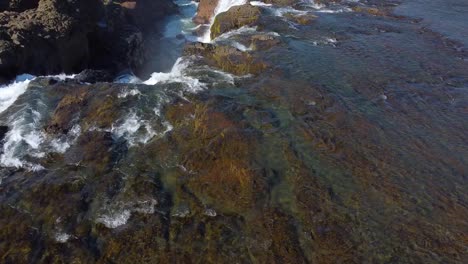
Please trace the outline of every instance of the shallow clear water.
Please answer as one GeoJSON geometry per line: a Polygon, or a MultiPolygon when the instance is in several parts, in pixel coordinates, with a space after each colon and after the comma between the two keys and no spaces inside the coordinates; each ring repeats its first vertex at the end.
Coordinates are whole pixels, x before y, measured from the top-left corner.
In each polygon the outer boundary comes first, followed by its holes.
{"type": "Polygon", "coordinates": [[[423,19],[422,23],[426,25],[430,28],[450,38],[460,42],[466,47],[468,44],[468,29],[466,25],[468,24],[468,2],[455,0],[438,0],[432,1],[413,0],[409,1],[405,1],[395,9],[394,13],[423,19]]]}

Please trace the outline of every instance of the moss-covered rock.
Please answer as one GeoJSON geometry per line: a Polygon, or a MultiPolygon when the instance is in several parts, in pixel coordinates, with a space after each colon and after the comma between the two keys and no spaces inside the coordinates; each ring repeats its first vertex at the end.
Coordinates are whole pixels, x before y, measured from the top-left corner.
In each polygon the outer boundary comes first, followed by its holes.
{"type": "Polygon", "coordinates": [[[196,55],[203,56],[203,61],[209,65],[216,67],[228,72],[238,75],[253,74],[257,74],[264,70],[267,66],[261,59],[257,58],[249,53],[241,51],[233,47],[225,45],[218,45],[199,43],[190,44],[185,47],[184,53],[187,55],[196,55]]]}
{"type": "Polygon", "coordinates": [[[227,11],[223,13],[217,15],[215,20],[211,28],[211,40],[222,34],[229,31],[245,26],[254,26],[258,24],[260,20],[261,10],[259,7],[253,6],[249,4],[239,6],[235,6],[231,8],[227,11]]]}

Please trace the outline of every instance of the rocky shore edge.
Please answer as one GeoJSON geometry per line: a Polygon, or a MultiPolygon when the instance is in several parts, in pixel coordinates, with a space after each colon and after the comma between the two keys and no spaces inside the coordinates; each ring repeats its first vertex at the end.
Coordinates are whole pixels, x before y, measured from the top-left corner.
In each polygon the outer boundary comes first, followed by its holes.
{"type": "Polygon", "coordinates": [[[153,1],[149,0],[111,1],[107,0],[9,0],[0,2],[0,82],[6,82],[18,74],[25,73],[40,75],[63,73],[76,73],[86,69],[104,70],[113,74],[126,69],[131,69],[137,73],[145,70],[150,52],[157,46],[157,41],[160,35],[160,22],[167,16],[177,12],[176,5],[170,0],[153,1]]]}

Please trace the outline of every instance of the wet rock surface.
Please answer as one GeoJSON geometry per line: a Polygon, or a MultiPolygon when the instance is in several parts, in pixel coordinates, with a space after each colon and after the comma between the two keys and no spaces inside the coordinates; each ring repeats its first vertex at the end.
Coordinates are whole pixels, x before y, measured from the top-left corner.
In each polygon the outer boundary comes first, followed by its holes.
{"type": "Polygon", "coordinates": [[[0,3],[0,11],[13,11],[20,12],[28,9],[32,9],[37,7],[39,2],[39,0],[5,0],[0,3]]]}
{"type": "Polygon", "coordinates": [[[222,34],[235,29],[238,29],[244,26],[255,26],[259,21],[261,12],[261,8],[248,4],[240,6],[235,6],[231,8],[227,11],[222,13],[217,16],[211,28],[211,38],[213,39],[217,37],[222,34]]]}
{"type": "Polygon", "coordinates": [[[196,16],[194,18],[194,22],[198,23],[199,24],[208,24],[213,16],[219,0],[200,0],[199,3],[196,16]]]}
{"type": "Polygon", "coordinates": [[[193,44],[187,45],[184,50],[184,54],[188,56],[193,56],[195,55],[204,57],[202,58],[201,63],[216,67],[224,71],[238,75],[257,74],[268,67],[260,58],[259,58],[230,46],[215,45],[200,43],[193,44]]]}
{"type": "Polygon", "coordinates": [[[42,0],[40,1],[9,1],[7,10],[0,13],[0,68],[2,77],[9,78],[24,72],[41,75],[65,72],[69,73],[78,72],[86,68],[93,68],[117,71],[128,68],[138,69],[144,65],[147,48],[153,44],[151,40],[158,31],[156,23],[175,10],[171,1],[150,1],[138,0],[133,8],[129,8],[117,1],[107,2],[90,0],[82,1],[68,1],[42,0]]]}
{"type": "Polygon", "coordinates": [[[258,17],[262,27],[226,33],[210,44],[190,43],[185,46],[184,58],[170,74],[159,73],[156,84],[125,84],[100,82],[105,79],[97,72],[82,73],[86,77],[70,79],[53,77],[35,79],[13,105],[0,114],[1,163],[18,159],[22,166],[0,166],[0,262],[9,263],[292,263],[463,263],[467,258],[466,245],[468,225],[467,191],[467,135],[468,67],[465,50],[456,42],[426,28],[412,18],[392,15],[389,1],[371,1],[357,10],[355,2],[335,13],[339,1],[320,1],[325,7],[302,13],[307,6],[281,13],[263,6],[258,17]],[[315,17],[311,23],[302,23],[297,16],[315,17]],[[385,15],[368,11],[369,7],[386,11],[385,15]]]}

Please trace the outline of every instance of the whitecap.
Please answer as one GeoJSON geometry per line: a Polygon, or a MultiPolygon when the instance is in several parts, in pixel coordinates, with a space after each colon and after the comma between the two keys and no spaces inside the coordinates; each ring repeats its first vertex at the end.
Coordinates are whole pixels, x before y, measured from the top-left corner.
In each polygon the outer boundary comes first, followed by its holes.
{"type": "Polygon", "coordinates": [[[187,75],[186,71],[190,64],[189,59],[180,57],[182,58],[178,58],[170,72],[166,73],[161,72],[157,72],[153,73],[149,79],[142,83],[149,85],[154,85],[160,83],[173,83],[175,82],[184,84],[188,90],[194,92],[198,91],[202,89],[204,85],[197,79],[187,75]]]}
{"type": "Polygon", "coordinates": [[[250,1],[250,3],[252,6],[256,6],[271,7],[272,5],[273,4],[268,4],[260,1],[250,1]]]}
{"type": "Polygon", "coordinates": [[[209,208],[205,210],[204,213],[206,216],[214,217],[217,216],[217,212],[213,209],[212,209],[209,208]]]}
{"type": "Polygon", "coordinates": [[[137,89],[132,89],[126,88],[118,94],[118,98],[125,98],[129,96],[132,96],[141,95],[141,92],[137,89]]]}
{"type": "Polygon", "coordinates": [[[27,75],[21,75],[17,77],[17,78],[14,82],[8,85],[4,86],[0,86],[0,113],[4,111],[10,107],[16,100],[16,99],[26,91],[28,86],[30,82],[34,77],[35,76],[27,75]]]}
{"type": "Polygon", "coordinates": [[[133,146],[139,143],[143,144],[147,143],[158,134],[155,130],[151,125],[149,121],[141,119],[135,112],[131,112],[130,114],[123,119],[112,125],[111,131],[115,137],[120,138],[125,138],[129,146],[133,146]]]}
{"type": "Polygon", "coordinates": [[[257,32],[257,28],[256,26],[252,27],[247,26],[243,26],[241,27],[227,32],[222,34],[215,39],[217,41],[228,39],[234,36],[239,35],[251,34],[257,32]]]}
{"type": "Polygon", "coordinates": [[[96,220],[96,222],[104,224],[108,228],[116,228],[120,226],[125,225],[131,217],[132,213],[151,214],[155,214],[157,204],[158,204],[157,200],[150,198],[152,199],[148,199],[134,202],[122,203],[124,202],[118,202],[114,203],[103,209],[104,213],[99,216],[96,220]]]}
{"type": "Polygon", "coordinates": [[[108,228],[116,228],[120,226],[125,225],[131,216],[131,211],[129,210],[123,210],[121,211],[113,211],[108,214],[101,215],[96,221],[103,224],[108,228]]]}
{"type": "Polygon", "coordinates": [[[62,74],[52,75],[48,75],[44,77],[46,77],[61,80],[59,81],[63,81],[67,79],[73,79],[78,75],[76,74],[70,74],[60,73],[62,74]]]}
{"type": "Polygon", "coordinates": [[[66,243],[71,237],[72,236],[66,233],[61,232],[57,232],[55,235],[55,238],[56,242],[61,243],[66,243]]]}
{"type": "Polygon", "coordinates": [[[33,106],[27,105],[24,108],[9,117],[9,130],[5,136],[2,152],[0,156],[0,165],[5,167],[24,168],[33,171],[44,170],[43,166],[24,160],[28,156],[38,158],[44,158],[48,152],[64,153],[77,139],[81,131],[80,125],[74,125],[67,135],[63,135],[57,136],[49,135],[42,131],[41,126],[42,115],[39,112],[30,108],[33,106]]]}
{"type": "Polygon", "coordinates": [[[243,51],[243,52],[252,50],[251,48],[244,45],[238,42],[234,41],[233,43],[232,41],[232,46],[241,51],[243,51]]]}

